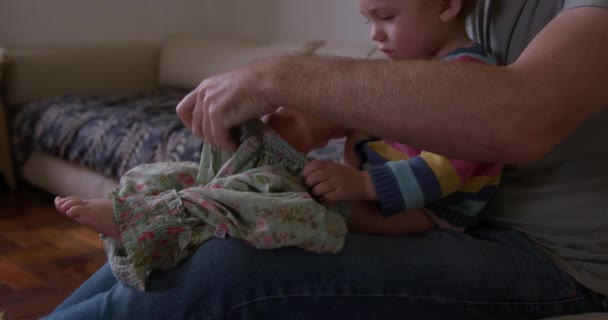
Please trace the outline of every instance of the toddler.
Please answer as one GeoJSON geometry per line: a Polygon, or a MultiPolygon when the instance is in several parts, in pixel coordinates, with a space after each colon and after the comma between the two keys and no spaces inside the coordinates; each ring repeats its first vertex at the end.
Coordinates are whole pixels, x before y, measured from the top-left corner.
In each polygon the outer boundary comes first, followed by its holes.
{"type": "MultiPolygon", "coordinates": [[[[462,229],[474,223],[478,214],[496,190],[501,176],[502,166],[498,164],[490,164],[450,158],[392,141],[337,127],[287,109],[281,108],[264,120],[302,153],[324,145],[330,138],[347,137],[344,156],[344,164],[328,161],[311,161],[303,171],[306,183],[318,200],[327,205],[347,201],[353,206],[349,222],[349,231],[385,235],[400,235],[424,231],[436,227],[462,229]]],[[[387,0],[360,0],[359,5],[362,13],[371,25],[371,37],[378,44],[378,48],[390,59],[397,60],[410,59],[439,59],[445,61],[478,63],[497,65],[496,59],[485,51],[483,47],[469,40],[465,27],[465,18],[475,7],[477,1],[387,0]]]]}
{"type": "MultiPolygon", "coordinates": [[[[209,153],[204,151],[200,167],[184,164],[156,164],[137,167],[122,178],[117,192],[109,199],[81,199],[77,197],[57,197],[54,202],[58,211],[103,234],[112,270],[119,280],[143,290],[145,274],[154,269],[172,267],[187,257],[198,245],[211,236],[236,236],[260,248],[273,248],[292,244],[314,252],[336,252],[340,250],[346,229],[338,214],[342,213],[340,204],[347,203],[349,208],[347,220],[349,231],[385,235],[400,235],[421,232],[437,226],[462,229],[471,224],[498,185],[502,167],[498,165],[453,159],[391,141],[337,127],[280,107],[276,112],[264,118],[267,125],[303,154],[324,145],[332,138],[347,136],[344,164],[326,161],[310,161],[281,144],[283,140],[255,124],[251,126],[236,157],[229,158],[216,153],[213,159],[204,159],[209,153]],[[225,180],[235,173],[243,173],[235,180],[225,180]],[[317,206],[310,194],[327,207],[317,206]],[[300,182],[292,178],[300,174],[304,177],[300,182]],[[219,194],[218,188],[229,188],[226,192],[219,194]]],[[[465,18],[474,5],[474,1],[461,0],[359,0],[360,9],[371,25],[371,37],[389,59],[440,59],[446,61],[496,64],[496,60],[480,46],[470,41],[465,31],[465,18]]]]}

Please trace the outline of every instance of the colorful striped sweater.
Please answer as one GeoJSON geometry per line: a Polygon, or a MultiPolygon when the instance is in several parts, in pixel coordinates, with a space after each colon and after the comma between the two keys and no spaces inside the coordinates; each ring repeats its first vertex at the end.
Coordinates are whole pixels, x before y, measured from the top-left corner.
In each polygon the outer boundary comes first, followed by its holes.
{"type": "MultiPolygon", "coordinates": [[[[423,208],[431,211],[433,220],[445,222],[451,227],[462,228],[474,223],[479,213],[498,188],[502,171],[502,165],[455,159],[417,149],[389,140],[377,138],[370,138],[358,142],[354,150],[371,177],[376,189],[381,210],[385,216],[408,210],[423,208]]],[[[453,51],[441,59],[445,61],[482,63],[493,65],[497,64],[496,58],[487,53],[481,45],[476,44],[453,51]]]]}

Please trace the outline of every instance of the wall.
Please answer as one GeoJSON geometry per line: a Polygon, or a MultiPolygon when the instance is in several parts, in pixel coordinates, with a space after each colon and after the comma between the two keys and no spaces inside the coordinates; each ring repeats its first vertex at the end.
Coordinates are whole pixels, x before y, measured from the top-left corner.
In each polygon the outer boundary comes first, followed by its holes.
{"type": "Polygon", "coordinates": [[[0,0],[0,45],[58,44],[91,43],[157,42],[165,36],[172,33],[193,32],[203,33],[211,29],[221,31],[209,17],[216,1],[207,0],[51,0],[0,0]]]}
{"type": "Polygon", "coordinates": [[[358,11],[357,1],[351,0],[83,0],[0,0],[0,45],[60,44],[91,43],[157,42],[170,33],[191,33],[214,37],[236,37],[259,40],[309,39],[320,38],[345,42],[367,43],[368,29],[358,11]]]}
{"type": "Polygon", "coordinates": [[[230,20],[236,20],[232,32],[238,36],[263,40],[267,39],[272,40],[321,38],[336,41],[359,43],[368,43],[369,26],[365,25],[365,19],[360,15],[356,0],[232,0],[230,5],[233,12],[239,13],[230,20]]]}

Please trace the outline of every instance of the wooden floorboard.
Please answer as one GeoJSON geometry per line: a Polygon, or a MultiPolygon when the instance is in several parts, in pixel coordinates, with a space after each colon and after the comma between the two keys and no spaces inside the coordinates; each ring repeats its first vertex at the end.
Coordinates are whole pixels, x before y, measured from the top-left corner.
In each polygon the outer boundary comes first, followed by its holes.
{"type": "Polygon", "coordinates": [[[18,192],[10,192],[0,188],[0,320],[36,319],[47,314],[101,266],[105,263],[106,258],[97,234],[83,227],[55,211],[51,196],[28,186],[21,186],[18,192]]]}

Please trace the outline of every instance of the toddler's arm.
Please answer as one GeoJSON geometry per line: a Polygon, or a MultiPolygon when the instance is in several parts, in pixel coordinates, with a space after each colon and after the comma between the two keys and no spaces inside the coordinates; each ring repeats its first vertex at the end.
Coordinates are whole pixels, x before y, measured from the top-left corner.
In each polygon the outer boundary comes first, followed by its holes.
{"type": "Polygon", "coordinates": [[[280,106],[276,111],[263,117],[262,120],[282,137],[291,145],[299,151],[303,153],[307,153],[313,150],[326,146],[330,139],[339,138],[347,136],[350,130],[316,119],[305,114],[288,109],[280,106]]]}

